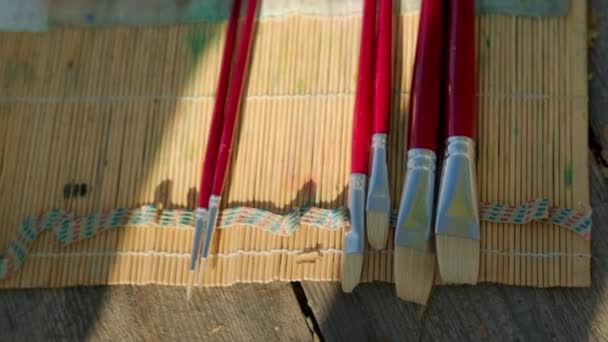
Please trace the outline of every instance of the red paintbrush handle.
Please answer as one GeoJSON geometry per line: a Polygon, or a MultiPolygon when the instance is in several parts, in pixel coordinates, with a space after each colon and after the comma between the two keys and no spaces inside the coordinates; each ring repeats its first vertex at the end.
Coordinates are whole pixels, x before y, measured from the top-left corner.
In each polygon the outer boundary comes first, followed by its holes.
{"type": "Polygon", "coordinates": [[[221,64],[218,84],[209,132],[207,142],[206,150],[201,179],[200,189],[198,199],[198,208],[207,208],[212,189],[218,153],[218,148],[221,138],[224,120],[224,113],[226,101],[226,96],[228,88],[235,44],[238,27],[238,19],[240,12],[241,4],[241,0],[234,0],[228,24],[226,37],[221,64]]]}
{"type": "Polygon", "coordinates": [[[392,20],[393,0],[380,0],[379,28],[376,58],[375,90],[374,105],[374,133],[388,133],[389,125],[391,97],[391,83],[392,61],[392,20]]]}
{"type": "Polygon", "coordinates": [[[373,84],[373,67],[374,47],[375,18],[376,12],[376,0],[364,0],[360,50],[357,87],[354,113],[351,173],[359,173],[367,175],[369,164],[369,150],[371,137],[373,84]]]}
{"type": "Polygon", "coordinates": [[[448,136],[464,136],[475,139],[476,115],[475,88],[476,84],[475,73],[475,11],[474,0],[451,0],[448,46],[448,87],[447,114],[448,136]]]}
{"type": "Polygon", "coordinates": [[[216,170],[211,194],[220,196],[223,188],[231,154],[235,126],[238,116],[246,70],[248,63],[250,50],[254,28],[254,24],[259,1],[257,0],[249,0],[247,10],[245,21],[241,36],[241,43],[238,52],[228,99],[227,107],[218,155],[216,170]]]}
{"type": "Polygon", "coordinates": [[[412,94],[410,100],[409,149],[416,148],[422,148],[436,151],[438,143],[440,106],[442,90],[443,50],[444,42],[443,38],[444,32],[443,26],[444,20],[444,0],[423,0],[421,9],[413,78],[412,83],[412,94]]]}

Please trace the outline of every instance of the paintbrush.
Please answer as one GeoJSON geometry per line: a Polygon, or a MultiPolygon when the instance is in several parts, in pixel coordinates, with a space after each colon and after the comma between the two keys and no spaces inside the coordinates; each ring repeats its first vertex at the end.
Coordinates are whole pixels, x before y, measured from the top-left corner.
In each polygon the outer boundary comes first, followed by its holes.
{"type": "Polygon", "coordinates": [[[371,123],[373,79],[373,69],[369,66],[373,66],[376,5],[376,0],[364,0],[359,62],[359,70],[355,103],[353,127],[353,134],[349,204],[351,229],[344,234],[344,249],[342,259],[342,288],[344,292],[351,292],[360,281],[363,259],[365,236],[365,205],[367,176],[369,165],[369,149],[371,134],[371,123]]]}
{"type": "Polygon", "coordinates": [[[208,135],[206,150],[203,166],[198,197],[198,206],[195,215],[195,230],[188,278],[187,291],[187,299],[191,298],[193,280],[200,247],[203,228],[206,226],[207,218],[207,209],[217,162],[218,149],[223,127],[225,104],[233,58],[233,54],[238,28],[238,21],[241,5],[241,0],[234,0],[233,6],[230,14],[221,64],[217,89],[212,117],[208,135]]]}
{"type": "Polygon", "coordinates": [[[479,221],[475,158],[475,95],[475,15],[474,0],[450,1],[447,55],[447,93],[446,116],[448,137],[438,199],[435,229],[438,264],[441,277],[447,283],[475,284],[478,280],[480,251],[480,225],[479,221]]]}
{"type": "Polygon", "coordinates": [[[394,259],[394,277],[397,295],[400,299],[426,305],[433,284],[436,260],[432,242],[435,186],[436,155],[439,132],[440,101],[442,92],[442,75],[444,32],[443,26],[444,18],[443,0],[422,0],[414,70],[411,89],[409,127],[408,158],[406,176],[399,211],[396,229],[394,259]]]}
{"type": "Polygon", "coordinates": [[[245,20],[242,30],[240,43],[232,76],[224,123],[218,152],[216,168],[209,200],[209,209],[205,235],[199,268],[200,282],[202,284],[206,267],[206,263],[216,223],[218,217],[222,191],[224,186],[226,175],[228,170],[234,136],[234,132],[239,113],[244,82],[247,69],[254,31],[254,26],[258,8],[259,0],[249,0],[248,2],[245,20]]]}
{"type": "Polygon", "coordinates": [[[379,9],[378,39],[376,53],[376,65],[374,99],[372,150],[372,163],[366,207],[366,217],[368,241],[372,248],[379,250],[385,248],[386,244],[390,221],[390,213],[391,209],[386,149],[388,129],[391,106],[392,38],[392,18],[393,0],[380,0],[379,9]]]}

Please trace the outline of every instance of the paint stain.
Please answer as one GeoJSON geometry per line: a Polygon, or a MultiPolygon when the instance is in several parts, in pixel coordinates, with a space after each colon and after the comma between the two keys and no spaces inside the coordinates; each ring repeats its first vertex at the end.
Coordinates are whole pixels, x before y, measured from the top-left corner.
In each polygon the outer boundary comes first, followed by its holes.
{"type": "Polygon", "coordinates": [[[185,156],[187,161],[193,161],[196,157],[196,149],[194,145],[195,144],[189,144],[186,149],[186,151],[185,156]]]}
{"type": "Polygon", "coordinates": [[[304,80],[302,79],[300,79],[297,81],[296,88],[297,93],[301,93],[299,94],[305,93],[306,88],[306,84],[304,80]]]}
{"type": "Polygon", "coordinates": [[[9,89],[12,84],[16,81],[17,77],[16,69],[14,63],[11,62],[7,63],[7,67],[4,68],[3,79],[3,88],[8,92],[9,89]]]}
{"type": "Polygon", "coordinates": [[[570,164],[568,164],[564,170],[564,183],[566,187],[571,187],[573,183],[573,172],[572,165],[570,164]]]}
{"type": "Polygon", "coordinates": [[[209,37],[203,33],[201,29],[196,29],[190,33],[187,38],[188,40],[188,44],[193,61],[196,63],[204,51],[205,48],[209,42],[209,37]]]}
{"type": "Polygon", "coordinates": [[[513,128],[512,133],[515,138],[518,138],[520,133],[520,131],[518,127],[516,126],[514,127],[513,128]]]}
{"type": "Polygon", "coordinates": [[[85,21],[90,24],[95,22],[95,15],[92,13],[88,13],[85,17],[85,21]]]}
{"type": "Polygon", "coordinates": [[[36,80],[36,72],[35,68],[33,64],[28,62],[16,62],[8,61],[4,70],[2,81],[2,86],[7,93],[13,84],[20,81],[27,82],[32,82],[36,80]]]}

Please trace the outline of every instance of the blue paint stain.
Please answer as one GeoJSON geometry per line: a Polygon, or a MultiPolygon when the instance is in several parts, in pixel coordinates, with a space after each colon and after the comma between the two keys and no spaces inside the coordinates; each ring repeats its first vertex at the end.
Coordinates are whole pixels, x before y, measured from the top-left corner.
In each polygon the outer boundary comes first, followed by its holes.
{"type": "Polygon", "coordinates": [[[90,13],[85,16],[85,21],[86,19],[87,23],[93,23],[95,20],[95,15],[92,13],[90,13]]]}

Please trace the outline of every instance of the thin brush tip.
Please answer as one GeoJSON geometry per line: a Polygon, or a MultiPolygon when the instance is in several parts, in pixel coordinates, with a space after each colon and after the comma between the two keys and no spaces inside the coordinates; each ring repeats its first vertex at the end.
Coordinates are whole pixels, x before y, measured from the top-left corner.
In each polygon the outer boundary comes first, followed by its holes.
{"type": "Polygon", "coordinates": [[[204,282],[204,278],[206,269],[206,265],[207,259],[205,258],[201,258],[199,268],[199,273],[198,282],[199,286],[203,286],[204,282]]]}
{"type": "Polygon", "coordinates": [[[350,253],[348,254],[343,254],[342,271],[341,283],[342,287],[342,291],[346,293],[351,293],[354,289],[360,282],[361,274],[363,263],[363,253],[350,253]]]}
{"type": "Polygon", "coordinates": [[[436,235],[437,261],[438,259],[439,272],[443,281],[447,283],[458,284],[469,284],[473,285],[477,283],[479,274],[480,254],[480,241],[478,240],[442,235],[436,235]]]}
{"type": "Polygon", "coordinates": [[[402,300],[415,303],[425,306],[428,302],[433,284],[436,265],[436,258],[435,254],[428,252],[423,252],[416,249],[396,245],[394,253],[394,279],[397,296],[402,300]]]}
{"type": "Polygon", "coordinates": [[[390,221],[390,213],[383,211],[368,211],[366,218],[367,233],[368,241],[371,247],[376,250],[381,250],[386,248],[388,234],[390,221]]]}

